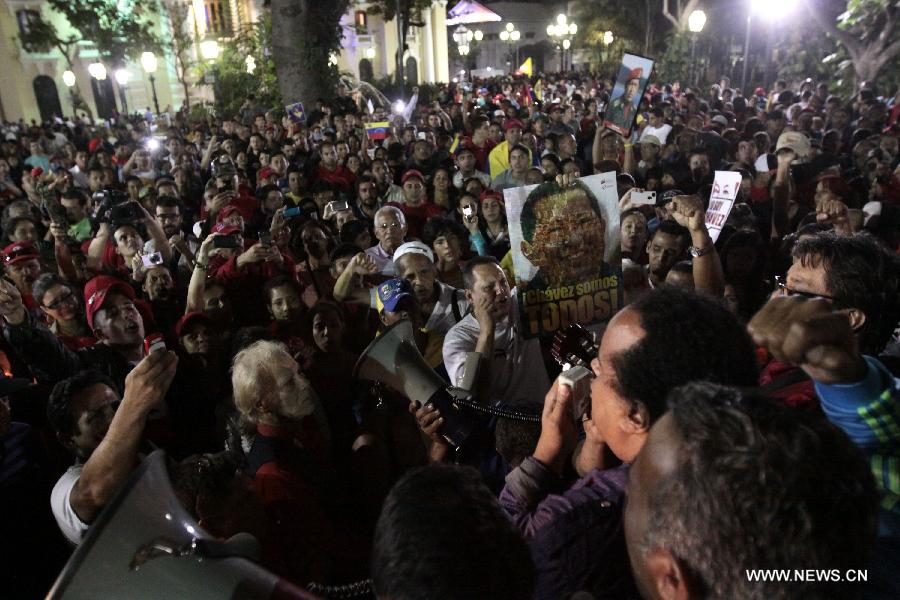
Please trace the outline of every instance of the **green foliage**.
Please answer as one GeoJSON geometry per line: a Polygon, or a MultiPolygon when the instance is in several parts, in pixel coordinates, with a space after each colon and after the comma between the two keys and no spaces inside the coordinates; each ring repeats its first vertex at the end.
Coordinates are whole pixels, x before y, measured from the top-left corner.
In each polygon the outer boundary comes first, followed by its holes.
{"type": "Polygon", "coordinates": [[[31,23],[27,34],[20,36],[22,46],[28,51],[46,52],[54,48],[60,49],[70,64],[73,58],[71,54],[75,44],[81,41],[91,42],[111,65],[121,64],[127,58],[137,60],[142,52],[148,50],[160,52],[162,47],[161,42],[153,31],[153,22],[158,17],[159,7],[156,0],[81,0],[74,2],[67,0],[47,0],[49,8],[65,17],[77,34],[64,37],[58,32],[54,25],[40,16],[31,23]]]}
{"type": "Polygon", "coordinates": [[[229,41],[222,43],[220,55],[215,62],[201,65],[200,70],[201,77],[209,73],[215,74],[218,79],[216,103],[224,116],[235,115],[249,94],[255,94],[258,102],[263,106],[280,106],[282,102],[274,65],[269,48],[271,48],[271,19],[267,14],[257,22],[243,29],[229,41]],[[247,72],[247,56],[253,56],[256,66],[252,74],[247,72]]]}
{"type": "Polygon", "coordinates": [[[671,82],[678,81],[682,82],[682,88],[687,83],[690,71],[691,45],[691,34],[687,33],[671,31],[666,37],[665,51],[655,65],[653,80],[657,82],[671,82]]]}

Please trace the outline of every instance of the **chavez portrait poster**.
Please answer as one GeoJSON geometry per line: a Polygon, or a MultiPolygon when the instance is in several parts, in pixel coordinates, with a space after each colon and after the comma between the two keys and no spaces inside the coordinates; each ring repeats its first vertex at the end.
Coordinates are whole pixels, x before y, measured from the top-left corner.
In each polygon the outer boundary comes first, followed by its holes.
{"type": "Polygon", "coordinates": [[[603,124],[626,138],[629,134],[637,114],[640,101],[647,88],[654,63],[651,59],[632,54],[624,53],[609,103],[606,109],[603,124]]]}
{"type": "Polygon", "coordinates": [[[522,329],[525,337],[550,336],[574,322],[587,326],[608,321],[622,306],[618,200],[615,173],[605,173],[577,179],[570,187],[563,188],[553,182],[504,190],[522,329]]]}

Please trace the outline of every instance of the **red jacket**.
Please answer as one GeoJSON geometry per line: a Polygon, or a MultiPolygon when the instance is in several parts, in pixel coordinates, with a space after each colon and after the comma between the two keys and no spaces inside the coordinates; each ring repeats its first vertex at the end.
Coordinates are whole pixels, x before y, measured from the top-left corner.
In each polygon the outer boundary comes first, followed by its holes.
{"type": "Polygon", "coordinates": [[[282,253],[283,260],[281,264],[271,261],[249,263],[240,268],[236,265],[237,257],[233,256],[227,260],[220,256],[214,256],[209,259],[208,276],[224,286],[233,304],[234,313],[247,321],[241,325],[254,325],[263,324],[268,321],[265,299],[262,294],[262,288],[265,282],[275,276],[284,274],[294,276],[294,265],[292,259],[282,253]]]}
{"type": "Polygon", "coordinates": [[[327,169],[324,165],[319,164],[314,173],[312,179],[313,183],[320,181],[324,181],[336,186],[346,193],[351,193],[356,179],[354,174],[343,165],[338,165],[337,169],[331,170],[327,169]]]}

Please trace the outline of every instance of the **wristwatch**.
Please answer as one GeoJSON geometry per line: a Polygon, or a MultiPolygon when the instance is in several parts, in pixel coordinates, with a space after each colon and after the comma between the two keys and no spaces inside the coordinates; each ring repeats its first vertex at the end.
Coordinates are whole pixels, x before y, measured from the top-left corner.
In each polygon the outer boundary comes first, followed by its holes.
{"type": "Polygon", "coordinates": [[[694,246],[689,246],[689,251],[690,255],[694,258],[698,258],[710,253],[714,248],[714,243],[710,242],[707,246],[703,248],[699,248],[694,246]]]}

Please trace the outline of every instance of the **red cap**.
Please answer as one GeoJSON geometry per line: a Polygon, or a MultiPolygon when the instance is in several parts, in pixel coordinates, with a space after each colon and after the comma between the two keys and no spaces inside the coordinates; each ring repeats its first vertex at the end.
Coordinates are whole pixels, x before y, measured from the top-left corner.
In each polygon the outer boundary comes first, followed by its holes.
{"type": "Polygon", "coordinates": [[[239,208],[233,205],[227,205],[221,209],[217,215],[217,223],[221,223],[224,219],[233,214],[238,214],[242,216],[242,214],[239,208]]]}
{"type": "Polygon", "coordinates": [[[94,314],[101,309],[106,298],[110,292],[121,293],[133,301],[135,298],[135,293],[132,287],[123,281],[107,275],[100,275],[93,278],[86,283],[84,289],[85,308],[88,325],[92,330],[94,327],[94,314]]]}
{"type": "Polygon", "coordinates": [[[88,149],[89,153],[93,153],[100,147],[102,143],[100,139],[95,138],[95,139],[90,140],[88,144],[88,149]]]}
{"type": "Polygon", "coordinates": [[[35,179],[40,177],[43,173],[43,169],[40,167],[33,167],[30,172],[30,176],[35,179]]]}
{"type": "Polygon", "coordinates": [[[241,230],[239,228],[229,224],[221,222],[219,222],[211,229],[215,233],[220,233],[226,235],[237,233],[241,233],[241,230]]]}
{"type": "Polygon", "coordinates": [[[504,131],[508,131],[510,129],[515,128],[519,128],[520,130],[524,129],[523,123],[518,119],[508,119],[504,122],[502,127],[504,131]]]}
{"type": "Polygon", "coordinates": [[[406,183],[409,179],[414,178],[418,178],[424,185],[425,179],[421,172],[415,169],[411,169],[406,171],[403,175],[401,179],[401,185],[406,183]]]}
{"type": "Polygon", "coordinates": [[[2,258],[4,267],[24,261],[39,258],[39,254],[32,242],[24,241],[10,244],[2,250],[2,258]]]}
{"type": "Polygon", "coordinates": [[[503,197],[501,193],[495,190],[491,189],[485,189],[481,194],[479,198],[480,201],[483,201],[488,198],[492,198],[504,205],[504,201],[503,197]]]}
{"type": "Polygon", "coordinates": [[[638,67],[631,70],[628,75],[626,81],[629,81],[635,79],[639,79],[642,77],[643,71],[641,67],[638,67]]]}
{"type": "Polygon", "coordinates": [[[182,336],[182,331],[187,327],[194,323],[203,322],[208,325],[212,323],[211,319],[205,314],[201,312],[195,311],[186,314],[181,317],[175,326],[175,332],[178,337],[182,336]]]}

